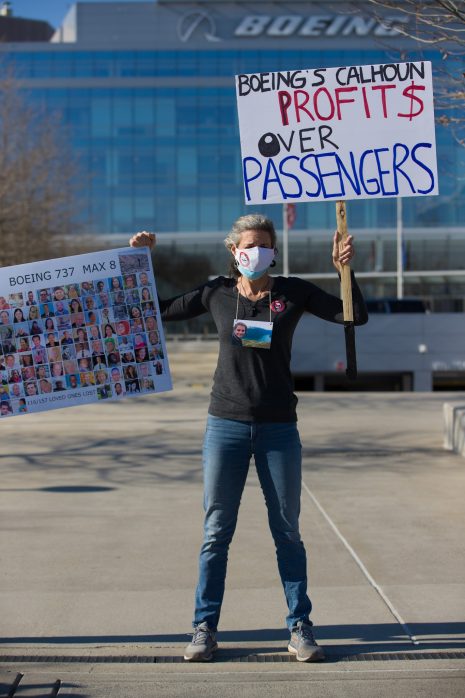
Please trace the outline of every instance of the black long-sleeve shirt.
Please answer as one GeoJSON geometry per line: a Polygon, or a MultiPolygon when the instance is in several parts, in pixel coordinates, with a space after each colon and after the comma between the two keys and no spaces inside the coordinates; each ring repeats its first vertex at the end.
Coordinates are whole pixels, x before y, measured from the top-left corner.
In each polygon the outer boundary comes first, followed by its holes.
{"type": "MultiPolygon", "coordinates": [[[[238,294],[235,280],[223,276],[208,282],[189,292],[168,300],[159,300],[162,319],[166,321],[192,318],[209,311],[217,327],[219,338],[219,354],[208,412],[214,416],[236,420],[258,422],[295,422],[297,398],[293,392],[293,384],[290,368],[292,340],[296,326],[305,310],[329,322],[344,323],[342,301],[311,283],[296,277],[274,277],[274,283],[271,292],[271,301],[280,301],[282,312],[271,312],[273,327],[270,349],[251,348],[233,344],[231,338],[236,313],[238,294]]],[[[237,319],[270,321],[270,303],[268,295],[258,301],[252,301],[239,294],[237,319]]],[[[368,317],[363,296],[352,274],[352,290],[355,325],[361,325],[367,323],[368,317]]]]}

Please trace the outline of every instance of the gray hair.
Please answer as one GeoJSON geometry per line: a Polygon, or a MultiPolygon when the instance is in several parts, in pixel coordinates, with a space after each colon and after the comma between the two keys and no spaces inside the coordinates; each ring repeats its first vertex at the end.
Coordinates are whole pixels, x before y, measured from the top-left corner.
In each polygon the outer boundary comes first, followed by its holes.
{"type": "Polygon", "coordinates": [[[260,214],[249,214],[241,217],[236,220],[224,242],[225,246],[230,250],[233,244],[237,246],[239,244],[242,233],[248,230],[261,230],[269,233],[272,246],[276,248],[277,237],[273,222],[268,218],[260,214]]]}

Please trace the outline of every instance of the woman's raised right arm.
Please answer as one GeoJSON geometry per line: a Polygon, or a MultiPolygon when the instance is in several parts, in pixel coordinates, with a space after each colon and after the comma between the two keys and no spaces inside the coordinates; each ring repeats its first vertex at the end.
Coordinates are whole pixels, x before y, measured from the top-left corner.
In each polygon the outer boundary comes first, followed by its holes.
{"type": "MultiPolygon", "coordinates": [[[[205,284],[196,289],[172,298],[164,300],[159,297],[158,298],[162,320],[171,321],[194,318],[208,311],[208,309],[204,304],[204,291],[207,285],[205,284]]],[[[152,250],[156,244],[156,234],[145,231],[141,231],[132,236],[129,241],[130,247],[142,247],[147,246],[152,250]]]]}

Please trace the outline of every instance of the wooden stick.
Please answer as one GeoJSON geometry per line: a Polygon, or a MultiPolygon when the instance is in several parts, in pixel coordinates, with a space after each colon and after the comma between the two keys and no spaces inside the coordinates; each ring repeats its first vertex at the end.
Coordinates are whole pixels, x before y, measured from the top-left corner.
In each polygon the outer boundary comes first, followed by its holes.
{"type": "MultiPolygon", "coordinates": [[[[343,306],[343,317],[345,322],[353,322],[353,309],[352,296],[351,275],[350,264],[341,265],[341,286],[343,306]]],[[[348,234],[346,208],[345,201],[338,201],[336,204],[336,211],[337,229],[339,233],[339,251],[341,251],[348,234]]]]}
{"type": "MultiPolygon", "coordinates": [[[[355,338],[355,333],[353,317],[352,289],[351,282],[351,272],[349,264],[341,265],[341,284],[343,307],[344,331],[345,336],[347,367],[346,374],[349,379],[355,380],[357,376],[357,368],[355,338]]],[[[337,229],[339,233],[339,237],[338,244],[340,253],[348,235],[347,224],[346,207],[344,201],[338,201],[336,204],[336,209],[337,229]]]]}

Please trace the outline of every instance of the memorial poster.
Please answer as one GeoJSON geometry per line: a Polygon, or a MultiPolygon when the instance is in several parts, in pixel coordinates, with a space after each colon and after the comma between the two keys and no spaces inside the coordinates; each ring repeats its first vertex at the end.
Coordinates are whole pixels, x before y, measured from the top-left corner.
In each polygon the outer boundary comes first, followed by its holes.
{"type": "Polygon", "coordinates": [[[123,248],[19,265],[0,269],[0,418],[101,401],[118,400],[131,396],[156,393],[171,390],[172,386],[149,248],[123,248]]]}

